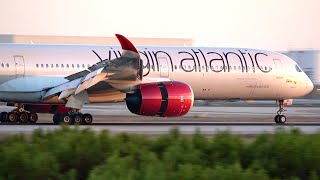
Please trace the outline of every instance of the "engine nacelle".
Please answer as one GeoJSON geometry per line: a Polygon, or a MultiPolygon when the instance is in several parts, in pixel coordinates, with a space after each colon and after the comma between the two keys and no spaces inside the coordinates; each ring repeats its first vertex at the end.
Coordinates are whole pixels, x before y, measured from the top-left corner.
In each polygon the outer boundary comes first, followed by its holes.
{"type": "Polygon", "coordinates": [[[172,81],[167,81],[169,82],[153,83],[143,84],[139,85],[135,93],[129,94],[129,92],[126,96],[126,103],[128,108],[132,113],[140,115],[149,116],[154,116],[171,117],[182,116],[188,113],[192,106],[193,106],[194,98],[193,92],[190,86],[184,83],[180,82],[172,81]]]}
{"type": "Polygon", "coordinates": [[[26,104],[24,108],[25,108],[25,110],[36,113],[52,113],[50,114],[58,113],[62,113],[67,112],[72,110],[72,108],[66,107],[63,105],[55,105],[39,104],[26,104]]]}

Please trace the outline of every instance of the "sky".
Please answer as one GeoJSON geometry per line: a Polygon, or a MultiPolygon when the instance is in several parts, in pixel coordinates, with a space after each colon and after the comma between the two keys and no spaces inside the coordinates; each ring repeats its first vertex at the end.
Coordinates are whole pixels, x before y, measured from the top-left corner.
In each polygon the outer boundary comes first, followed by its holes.
{"type": "Polygon", "coordinates": [[[0,34],[41,35],[84,36],[113,36],[116,32],[129,37],[192,38],[196,46],[242,47],[284,51],[282,50],[313,49],[320,50],[320,0],[195,0],[78,0],[0,0],[0,34]]]}

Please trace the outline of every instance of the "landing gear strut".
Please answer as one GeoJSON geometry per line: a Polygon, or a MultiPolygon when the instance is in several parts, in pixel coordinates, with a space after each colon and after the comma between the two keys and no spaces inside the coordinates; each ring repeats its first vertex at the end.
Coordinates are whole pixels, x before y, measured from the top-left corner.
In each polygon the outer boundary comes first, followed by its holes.
{"type": "Polygon", "coordinates": [[[277,115],[275,116],[274,121],[278,124],[284,124],[286,121],[286,116],[284,115],[283,114],[284,111],[286,111],[284,108],[284,100],[279,100],[278,102],[279,106],[279,110],[277,111],[277,115]]]}
{"type": "Polygon", "coordinates": [[[89,114],[82,114],[81,112],[71,111],[70,112],[60,113],[58,113],[54,114],[53,119],[54,124],[61,124],[59,123],[68,124],[74,124],[85,125],[89,125],[91,124],[93,119],[91,115],[89,114]]]}
{"type": "Polygon", "coordinates": [[[36,123],[38,119],[38,115],[35,113],[25,111],[24,106],[24,104],[15,104],[16,108],[10,112],[1,112],[0,115],[0,121],[3,122],[7,122],[14,123],[18,122],[23,123],[36,123]]]}

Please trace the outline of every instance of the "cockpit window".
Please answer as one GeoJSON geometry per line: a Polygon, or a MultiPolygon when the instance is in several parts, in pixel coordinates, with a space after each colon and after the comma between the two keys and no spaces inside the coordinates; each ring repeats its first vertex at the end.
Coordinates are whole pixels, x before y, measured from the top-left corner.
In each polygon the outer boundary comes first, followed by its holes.
{"type": "Polygon", "coordinates": [[[301,68],[297,65],[295,65],[295,68],[297,72],[302,72],[301,68]]]}

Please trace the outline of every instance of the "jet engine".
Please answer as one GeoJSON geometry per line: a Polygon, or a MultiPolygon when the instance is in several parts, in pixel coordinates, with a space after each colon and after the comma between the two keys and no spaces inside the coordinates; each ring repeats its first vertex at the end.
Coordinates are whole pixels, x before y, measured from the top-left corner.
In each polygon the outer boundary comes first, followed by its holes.
{"type": "Polygon", "coordinates": [[[128,108],[132,113],[140,115],[149,116],[175,117],[180,116],[187,114],[193,105],[194,99],[193,91],[190,86],[184,83],[175,81],[168,81],[166,82],[154,83],[142,84],[138,85],[134,93],[130,93],[126,94],[126,103],[128,108]]]}

